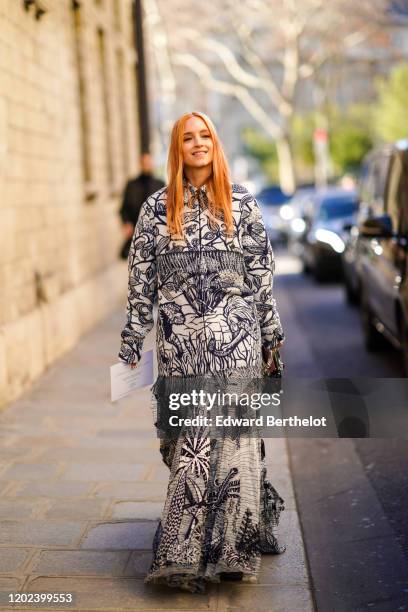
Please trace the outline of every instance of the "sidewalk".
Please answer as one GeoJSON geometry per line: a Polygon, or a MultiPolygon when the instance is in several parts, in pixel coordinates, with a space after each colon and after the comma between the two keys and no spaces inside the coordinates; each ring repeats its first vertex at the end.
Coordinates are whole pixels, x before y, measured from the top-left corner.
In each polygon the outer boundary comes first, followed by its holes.
{"type": "MultiPolygon", "coordinates": [[[[168,473],[161,460],[149,405],[150,392],[148,388],[113,404],[109,400],[109,366],[116,362],[125,309],[121,307],[90,333],[39,380],[30,392],[0,413],[0,610],[22,609],[51,610],[64,608],[83,611],[100,610],[213,610],[219,612],[251,609],[260,612],[308,612],[313,610],[298,517],[296,512],[285,441],[278,439],[265,440],[270,480],[285,500],[286,510],[281,514],[280,541],[287,544],[287,551],[282,556],[264,556],[258,585],[229,584],[211,585],[206,594],[196,595],[145,585],[142,580],[149,566],[151,543],[165,495],[168,473]],[[8,592],[72,593],[76,604],[30,604],[8,605],[8,592]]],[[[153,346],[154,339],[150,334],[145,349],[153,346]]]]}

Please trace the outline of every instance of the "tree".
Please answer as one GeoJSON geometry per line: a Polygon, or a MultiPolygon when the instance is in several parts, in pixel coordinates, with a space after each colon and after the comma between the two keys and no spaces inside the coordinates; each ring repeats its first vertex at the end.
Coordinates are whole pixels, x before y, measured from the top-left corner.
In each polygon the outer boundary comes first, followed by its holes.
{"type": "Polygon", "coordinates": [[[190,0],[150,0],[145,3],[149,40],[153,46],[162,82],[173,97],[176,86],[174,70],[182,67],[193,73],[205,88],[238,99],[251,116],[258,122],[265,134],[275,141],[279,164],[280,184],[285,191],[294,191],[295,177],[291,128],[293,118],[300,105],[298,86],[307,79],[320,88],[322,81],[322,74],[332,62],[336,63],[369,41],[374,41],[378,49],[390,44],[383,25],[386,0],[315,0],[247,0],[240,2],[221,0],[216,4],[209,2],[192,7],[190,0]]]}
{"type": "Polygon", "coordinates": [[[386,141],[394,141],[399,139],[408,138],[408,63],[404,62],[393,69],[389,78],[376,81],[379,95],[379,100],[375,114],[375,123],[377,134],[386,141]]]}
{"type": "Polygon", "coordinates": [[[274,182],[278,179],[277,164],[277,153],[275,143],[270,137],[266,136],[258,129],[256,130],[251,127],[247,127],[242,132],[242,139],[244,143],[244,152],[257,160],[265,176],[267,176],[269,180],[274,182]]]}
{"type": "Polygon", "coordinates": [[[338,172],[342,173],[347,172],[356,172],[362,160],[372,147],[374,139],[372,124],[372,114],[371,107],[364,105],[355,105],[348,108],[346,112],[341,111],[337,108],[331,109],[329,121],[330,123],[330,151],[332,159],[338,172]]]}
{"type": "MultiPolygon", "coordinates": [[[[325,108],[328,132],[330,157],[333,163],[335,174],[356,171],[367,152],[372,148],[374,140],[373,117],[371,106],[364,104],[354,104],[345,109],[341,109],[333,104],[325,108]]],[[[313,141],[315,127],[320,121],[315,112],[296,113],[293,119],[291,127],[294,161],[298,176],[304,180],[310,180],[315,164],[313,141]]],[[[272,180],[276,180],[277,155],[274,141],[266,136],[259,130],[248,128],[242,134],[246,152],[257,160],[265,174],[272,180]]]]}

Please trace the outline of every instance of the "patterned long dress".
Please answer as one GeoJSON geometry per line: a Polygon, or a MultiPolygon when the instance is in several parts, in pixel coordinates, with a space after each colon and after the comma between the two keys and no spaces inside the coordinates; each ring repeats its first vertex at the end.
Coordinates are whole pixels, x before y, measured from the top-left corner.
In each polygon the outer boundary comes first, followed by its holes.
{"type": "MultiPolygon", "coordinates": [[[[158,300],[157,343],[158,380],[201,376],[221,385],[261,376],[261,346],[275,347],[284,337],[273,293],[274,254],[264,226],[258,203],[245,187],[232,184],[233,236],[226,236],[221,221],[215,227],[209,210],[206,186],[197,189],[184,179],[184,240],[170,238],[166,221],[166,188],[161,189],[147,199],[143,205],[133,237],[128,260],[129,277],[126,325],[121,334],[122,342],[118,358],[127,363],[140,360],[144,339],[153,326],[153,305],[158,300]]],[[[182,428],[177,439],[161,439],[161,455],[170,472],[166,501],[153,544],[153,561],[145,582],[161,582],[192,591],[203,590],[205,581],[219,581],[221,573],[242,572],[244,580],[255,580],[259,570],[262,552],[279,553],[284,551],[274,536],[284,502],[266,477],[263,440],[256,436],[213,438],[209,427],[182,428]]],[[[160,400],[157,391],[160,386],[157,381],[152,390],[152,403],[154,410],[160,400]]]]}

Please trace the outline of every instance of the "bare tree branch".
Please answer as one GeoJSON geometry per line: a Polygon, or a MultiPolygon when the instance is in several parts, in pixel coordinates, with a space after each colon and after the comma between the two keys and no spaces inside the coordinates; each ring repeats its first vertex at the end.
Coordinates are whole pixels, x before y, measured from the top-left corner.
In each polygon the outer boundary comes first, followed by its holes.
{"type": "MultiPolygon", "coordinates": [[[[351,58],[355,61],[359,60],[358,48],[371,49],[371,57],[381,59],[378,50],[387,51],[389,58],[393,57],[386,31],[386,10],[389,0],[284,0],[247,0],[238,3],[234,0],[218,0],[217,4],[207,2],[192,10],[190,0],[145,0],[146,11],[151,14],[150,41],[155,55],[163,91],[176,91],[172,66],[184,67],[194,73],[208,90],[235,97],[271,137],[279,141],[278,154],[284,166],[290,166],[290,142],[287,136],[291,128],[291,119],[297,108],[299,84],[308,79],[318,91],[323,92],[328,74],[351,58]]],[[[292,170],[288,167],[289,184],[292,170]]]]}
{"type": "MultiPolygon", "coordinates": [[[[201,38],[199,41],[200,46],[214,52],[220,58],[231,77],[238,83],[248,88],[260,89],[266,92],[275,106],[284,114],[288,114],[292,111],[292,107],[286,100],[268,74],[258,72],[258,74],[252,74],[245,70],[238,62],[235,56],[227,46],[219,41],[207,38],[201,38]]],[[[190,41],[195,32],[190,29],[184,29],[179,32],[180,36],[184,37],[190,41]]],[[[246,60],[246,52],[242,55],[246,60]]]]}
{"type": "Polygon", "coordinates": [[[271,137],[276,138],[280,138],[282,134],[281,128],[265,111],[245,87],[230,82],[224,81],[214,78],[209,67],[191,54],[185,53],[177,53],[173,55],[173,62],[180,66],[184,66],[189,68],[195,73],[202,83],[205,83],[206,87],[214,91],[227,95],[233,96],[237,98],[254,118],[258,120],[264,127],[271,137]]]}

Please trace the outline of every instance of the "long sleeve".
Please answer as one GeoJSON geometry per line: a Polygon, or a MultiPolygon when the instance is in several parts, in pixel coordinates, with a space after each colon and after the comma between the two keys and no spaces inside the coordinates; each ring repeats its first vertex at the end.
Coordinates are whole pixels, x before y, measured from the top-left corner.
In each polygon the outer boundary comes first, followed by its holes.
{"type": "Polygon", "coordinates": [[[246,282],[252,291],[254,296],[261,329],[262,343],[266,348],[273,348],[284,341],[285,337],[273,293],[273,278],[275,267],[275,262],[273,250],[265,228],[260,208],[255,198],[249,193],[242,198],[242,240],[246,273],[246,282]]]}
{"type": "Polygon", "coordinates": [[[121,334],[122,341],[120,351],[118,355],[121,360],[127,363],[131,363],[140,361],[144,339],[153,327],[153,307],[157,294],[157,269],[155,249],[157,229],[154,220],[154,212],[148,200],[143,203],[139,218],[132,239],[128,259],[128,269],[129,275],[127,305],[127,322],[121,334]]]}

